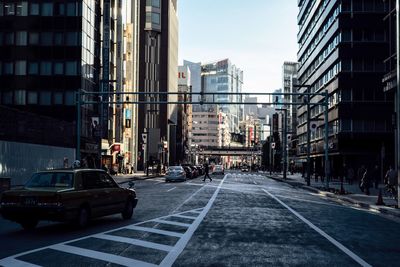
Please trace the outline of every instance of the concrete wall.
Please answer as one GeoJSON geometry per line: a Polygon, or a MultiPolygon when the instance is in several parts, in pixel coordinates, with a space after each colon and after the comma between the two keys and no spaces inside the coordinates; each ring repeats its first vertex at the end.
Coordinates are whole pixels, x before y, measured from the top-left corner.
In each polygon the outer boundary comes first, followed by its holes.
{"type": "Polygon", "coordinates": [[[75,149],[51,146],[40,145],[14,142],[2,141],[0,139],[0,177],[11,177],[11,185],[17,185],[24,184],[34,171],[35,172],[42,170],[57,168],[62,168],[63,166],[64,158],[68,158],[69,166],[75,159],[75,149]]]}

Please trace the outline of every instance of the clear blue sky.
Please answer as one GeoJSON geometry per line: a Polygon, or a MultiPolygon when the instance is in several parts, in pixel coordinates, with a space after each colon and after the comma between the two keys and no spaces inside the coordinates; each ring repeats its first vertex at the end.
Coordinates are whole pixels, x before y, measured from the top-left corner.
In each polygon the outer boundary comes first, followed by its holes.
{"type": "Polygon", "coordinates": [[[179,63],[182,64],[183,59],[198,62],[205,62],[219,59],[230,58],[232,62],[244,71],[244,91],[251,92],[269,92],[282,87],[282,66],[284,61],[296,61],[297,45],[296,37],[298,28],[297,23],[297,0],[254,0],[250,1],[236,0],[178,0],[179,32],[179,63]]]}

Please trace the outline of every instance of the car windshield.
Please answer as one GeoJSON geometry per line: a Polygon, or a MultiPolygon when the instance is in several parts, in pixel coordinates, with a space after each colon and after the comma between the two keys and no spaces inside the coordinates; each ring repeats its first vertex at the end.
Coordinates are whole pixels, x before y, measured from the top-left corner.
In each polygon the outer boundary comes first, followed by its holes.
{"type": "Polygon", "coordinates": [[[174,172],[178,171],[182,171],[182,167],[180,166],[171,166],[173,167],[169,167],[168,170],[173,172],[176,171],[174,172]]]}
{"type": "Polygon", "coordinates": [[[25,186],[30,188],[45,187],[54,187],[71,188],[73,184],[73,175],[72,173],[60,172],[44,172],[42,173],[35,173],[28,182],[27,182],[25,186]]]}

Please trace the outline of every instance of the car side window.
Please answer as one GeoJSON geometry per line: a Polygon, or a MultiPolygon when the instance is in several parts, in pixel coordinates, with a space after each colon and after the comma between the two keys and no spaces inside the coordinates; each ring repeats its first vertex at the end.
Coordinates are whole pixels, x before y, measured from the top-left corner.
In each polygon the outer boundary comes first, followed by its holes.
{"type": "Polygon", "coordinates": [[[94,189],[100,188],[104,187],[102,186],[100,178],[97,172],[83,172],[82,174],[82,178],[83,188],[86,189],[94,189]]]}
{"type": "Polygon", "coordinates": [[[102,184],[104,188],[112,188],[117,187],[117,186],[110,176],[105,173],[99,173],[100,179],[102,184]]]}

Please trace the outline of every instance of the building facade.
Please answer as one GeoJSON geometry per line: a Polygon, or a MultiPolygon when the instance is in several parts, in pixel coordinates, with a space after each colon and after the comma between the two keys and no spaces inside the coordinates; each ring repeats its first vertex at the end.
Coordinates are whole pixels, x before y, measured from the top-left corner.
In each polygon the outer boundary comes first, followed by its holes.
{"type": "MultiPolygon", "coordinates": [[[[148,93],[153,92],[178,92],[178,81],[178,31],[177,0],[149,0],[138,2],[137,11],[138,43],[139,41],[138,56],[138,85],[139,91],[148,93]]],[[[164,104],[140,104],[138,108],[138,126],[137,143],[138,145],[137,170],[144,170],[147,161],[151,159],[167,164],[172,164],[176,162],[176,142],[177,106],[164,104]],[[168,142],[168,147],[164,152],[159,149],[164,142],[168,142]],[[142,138],[146,135],[147,142],[142,138]]],[[[159,100],[166,100],[167,96],[145,94],[147,95],[139,97],[140,101],[156,102],[159,100]]],[[[177,101],[177,95],[167,97],[171,101],[177,101]]]]}
{"type": "MultiPolygon", "coordinates": [[[[384,59],[387,58],[388,44],[386,37],[383,19],[387,12],[383,1],[355,0],[350,1],[328,0],[320,1],[302,0],[298,2],[299,7],[298,22],[299,26],[298,39],[299,46],[298,57],[298,76],[299,84],[308,86],[300,88],[298,92],[307,92],[316,93],[327,91],[329,95],[329,150],[330,168],[332,176],[338,176],[347,165],[357,169],[362,163],[369,168],[379,163],[386,147],[393,147],[393,140],[391,133],[391,117],[393,102],[383,94],[382,85],[382,78],[385,72],[384,59]]],[[[299,141],[298,150],[299,156],[305,158],[307,142],[307,111],[312,119],[317,121],[317,129],[311,132],[311,152],[314,159],[313,169],[317,172],[323,174],[324,134],[323,109],[322,105],[310,105],[310,111],[307,110],[307,105],[301,105],[297,109],[298,125],[297,132],[299,141]]],[[[312,103],[323,101],[322,97],[316,96],[310,99],[312,103]]],[[[384,160],[389,161],[388,154],[384,160]]]]}
{"type": "MultiPolygon", "coordinates": [[[[10,112],[21,119],[17,121],[8,121],[1,115],[0,124],[2,129],[8,129],[1,136],[2,140],[23,143],[64,148],[68,150],[76,149],[76,93],[81,90],[92,92],[99,92],[100,54],[100,36],[101,6],[99,1],[13,1],[0,1],[0,104],[10,112]],[[59,132],[58,138],[49,137],[55,133],[59,132]],[[63,127],[66,131],[53,131],[63,127]]],[[[83,121],[79,122],[82,126],[80,151],[82,158],[86,158],[89,166],[99,167],[99,150],[98,141],[93,130],[92,118],[98,117],[97,106],[84,104],[81,108],[83,121]]],[[[63,159],[57,158],[52,161],[62,162],[60,168],[63,164],[63,159]]],[[[68,155],[69,164],[75,159],[68,155]]],[[[32,154],[33,159],[41,156],[32,154]]],[[[37,151],[46,151],[45,147],[37,151]]]]}

